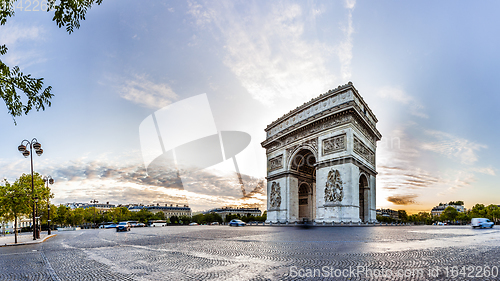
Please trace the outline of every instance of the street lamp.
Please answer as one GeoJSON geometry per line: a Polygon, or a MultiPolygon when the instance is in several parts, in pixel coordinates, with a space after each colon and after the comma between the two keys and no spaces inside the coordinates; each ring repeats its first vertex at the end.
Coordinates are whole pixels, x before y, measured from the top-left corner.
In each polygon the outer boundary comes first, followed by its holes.
{"type": "MultiPolygon", "coordinates": [[[[48,211],[47,215],[48,231],[48,235],[51,235],[51,228],[50,211],[50,202],[49,204],[50,196],[50,191],[47,198],[47,211],[48,211]]],[[[47,185],[47,189],[49,188],[49,184],[54,184],[54,180],[50,175],[43,177],[44,183],[45,181],[47,185]]]]}
{"type": "MultiPolygon", "coordinates": [[[[94,229],[95,227],[96,212],[96,205],[94,205],[94,229]]],[[[98,201],[94,199],[95,200],[91,200],[90,203],[94,204],[98,203],[98,201]]]]}
{"type": "MultiPolygon", "coordinates": [[[[31,142],[27,140],[23,140],[19,146],[18,147],[19,152],[21,152],[25,158],[26,158],[31,155],[31,179],[32,197],[33,199],[34,191],[34,186],[33,165],[33,155],[32,151],[34,148],[36,153],[39,157],[43,154],[43,150],[41,147],[41,145],[36,138],[32,138],[31,142]],[[29,146],[29,150],[28,151],[27,146],[29,146]]],[[[37,239],[36,227],[35,210],[35,201],[33,205],[33,210],[32,214],[33,218],[33,240],[37,239]]]]}
{"type": "Polygon", "coordinates": [[[40,235],[38,227],[38,218],[39,220],[38,213],[38,208],[37,204],[39,199],[37,195],[35,198],[35,208],[36,212],[35,215],[35,219],[36,225],[35,223],[36,231],[36,238],[39,239],[40,237],[40,235]]]}

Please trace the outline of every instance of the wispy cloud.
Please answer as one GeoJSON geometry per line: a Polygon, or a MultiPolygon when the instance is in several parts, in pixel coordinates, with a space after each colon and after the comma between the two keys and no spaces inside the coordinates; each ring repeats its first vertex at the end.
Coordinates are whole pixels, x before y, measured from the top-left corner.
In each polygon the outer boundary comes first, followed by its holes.
{"type": "Polygon", "coordinates": [[[263,11],[262,7],[250,6],[246,8],[244,13],[234,7],[232,2],[207,2],[202,4],[191,1],[189,13],[194,17],[195,22],[200,28],[214,30],[221,35],[226,53],[224,63],[238,78],[242,84],[253,97],[265,104],[270,105],[281,99],[294,99],[315,96],[334,85],[335,76],[325,65],[327,58],[333,53],[334,49],[316,40],[303,38],[307,18],[316,16],[310,13],[305,13],[299,5],[271,2],[269,9],[263,11]]]}
{"type": "Polygon", "coordinates": [[[412,96],[406,93],[403,89],[397,87],[387,86],[382,88],[378,92],[378,96],[385,98],[391,99],[400,103],[408,106],[410,114],[422,118],[428,118],[428,115],[424,111],[424,107],[421,102],[420,102],[412,96]]]}
{"type": "MultiPolygon", "coordinates": [[[[469,140],[457,137],[447,133],[422,129],[414,123],[408,125],[386,133],[378,148],[378,157],[377,161],[379,174],[377,178],[378,196],[378,204],[384,206],[388,202],[398,205],[410,205],[433,204],[431,200],[436,200],[433,196],[440,196],[447,197],[459,190],[465,188],[472,188],[477,180],[477,174],[495,175],[495,169],[491,167],[470,167],[479,160],[478,151],[487,147],[469,140]],[[439,166],[439,159],[450,162],[449,159],[455,159],[458,165],[453,168],[444,169],[439,166]]],[[[406,99],[406,96],[399,96],[400,99],[406,99]]]]}
{"type": "Polygon", "coordinates": [[[135,75],[132,79],[126,80],[121,88],[121,97],[134,103],[154,109],[161,108],[170,104],[179,97],[178,96],[167,83],[156,83],[152,81],[145,75],[135,75]]]}
{"type": "Polygon", "coordinates": [[[495,171],[497,170],[491,167],[475,167],[477,168],[472,168],[472,171],[488,175],[494,176],[496,175],[495,171]]]}
{"type": "Polygon", "coordinates": [[[347,26],[343,28],[346,37],[344,41],[339,44],[338,51],[338,55],[341,65],[341,76],[344,82],[351,78],[351,63],[353,55],[352,53],[353,45],[353,37],[354,29],[353,25],[352,14],[356,4],[356,0],[345,0],[345,6],[348,11],[348,19],[347,26]]]}
{"type": "MultiPolygon", "coordinates": [[[[39,49],[33,48],[27,48],[21,49],[21,44],[29,42],[29,43],[33,43],[33,41],[42,40],[44,39],[43,35],[44,29],[38,26],[25,26],[17,24],[14,22],[10,22],[8,26],[4,26],[0,27],[0,45],[5,44],[9,50],[7,54],[0,59],[9,65],[19,65],[25,67],[45,61],[47,60],[41,57],[39,49]]],[[[30,47],[30,44],[25,45],[30,47]]]]}
{"type": "Polygon", "coordinates": [[[487,145],[477,143],[463,138],[457,137],[447,133],[439,131],[432,130],[428,130],[425,132],[436,140],[421,144],[422,149],[431,151],[439,153],[445,155],[450,158],[459,160],[463,164],[472,164],[478,161],[477,151],[487,148],[487,145]]]}
{"type": "Polygon", "coordinates": [[[180,171],[183,178],[179,178],[179,172],[173,167],[157,167],[153,170],[149,168],[148,175],[141,164],[134,165],[126,164],[110,164],[103,161],[94,161],[76,160],[50,167],[52,177],[57,181],[52,187],[55,194],[54,202],[61,203],[94,199],[104,202],[124,203],[157,203],[188,204],[195,210],[202,210],[210,208],[226,206],[250,206],[264,208],[266,199],[264,184],[264,179],[255,178],[247,175],[242,175],[243,180],[247,194],[243,196],[236,175],[216,173],[209,170],[194,171],[187,173],[180,171]]]}
{"type": "Polygon", "coordinates": [[[38,26],[24,26],[17,24],[13,23],[9,23],[8,32],[4,32],[7,27],[0,27],[0,31],[2,31],[0,34],[0,44],[5,44],[8,46],[14,45],[19,42],[26,40],[34,40],[42,38],[43,29],[38,26]]]}

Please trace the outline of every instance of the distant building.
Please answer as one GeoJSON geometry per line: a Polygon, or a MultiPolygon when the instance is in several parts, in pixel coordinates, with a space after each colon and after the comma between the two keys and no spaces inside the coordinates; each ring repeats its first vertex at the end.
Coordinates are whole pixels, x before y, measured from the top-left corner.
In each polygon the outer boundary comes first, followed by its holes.
{"type": "Polygon", "coordinates": [[[138,212],[143,209],[145,209],[155,214],[159,212],[163,212],[165,216],[166,220],[173,216],[181,217],[182,216],[187,216],[191,217],[192,216],[192,212],[189,206],[187,205],[180,206],[178,205],[168,204],[164,204],[164,206],[160,206],[160,204],[153,205],[149,205],[145,206],[140,204],[130,204],[128,207],[129,211],[134,212],[138,212]]]}
{"type": "Polygon", "coordinates": [[[376,211],[376,215],[378,216],[389,217],[395,220],[399,220],[399,212],[395,210],[389,209],[377,209],[376,211]]]}
{"type": "Polygon", "coordinates": [[[440,216],[444,211],[447,207],[451,207],[455,208],[458,212],[463,213],[467,212],[466,211],[466,208],[462,205],[456,205],[440,204],[439,206],[435,206],[431,211],[431,215],[434,217],[435,216],[440,216]]]}
{"type": "Polygon", "coordinates": [[[227,215],[232,215],[249,216],[261,216],[261,211],[257,208],[246,208],[240,207],[242,208],[223,207],[225,208],[218,208],[209,210],[203,213],[207,214],[210,213],[214,213],[219,214],[222,218],[224,221],[227,215]]]}
{"type": "Polygon", "coordinates": [[[62,204],[66,207],[68,207],[72,209],[81,208],[86,209],[90,208],[95,207],[98,212],[101,213],[108,211],[116,207],[114,204],[109,204],[109,202],[103,203],[82,203],[72,202],[74,203],[70,203],[62,204]]]}

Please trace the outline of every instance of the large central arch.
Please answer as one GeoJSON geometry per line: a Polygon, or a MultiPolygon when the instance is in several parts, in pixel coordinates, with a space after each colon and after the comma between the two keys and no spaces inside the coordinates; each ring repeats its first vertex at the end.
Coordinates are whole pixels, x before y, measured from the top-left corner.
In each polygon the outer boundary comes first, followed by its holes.
{"type": "Polygon", "coordinates": [[[315,152],[312,148],[302,147],[297,149],[289,164],[289,172],[290,176],[293,180],[293,186],[291,186],[291,192],[295,193],[295,187],[297,187],[297,204],[295,204],[295,199],[291,206],[293,210],[292,213],[297,214],[297,221],[301,222],[314,220],[315,214],[315,196],[316,168],[315,169],[316,159],[315,152]]]}

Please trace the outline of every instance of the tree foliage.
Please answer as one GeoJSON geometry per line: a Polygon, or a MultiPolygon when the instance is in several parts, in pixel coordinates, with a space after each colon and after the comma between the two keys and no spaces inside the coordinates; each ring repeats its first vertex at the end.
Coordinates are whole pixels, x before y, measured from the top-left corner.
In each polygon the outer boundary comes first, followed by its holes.
{"type": "MultiPolygon", "coordinates": [[[[34,198],[38,198],[38,207],[53,196],[50,191],[50,189],[45,186],[42,178],[38,173],[34,173],[33,182],[33,193],[31,186],[31,174],[24,174],[11,185],[6,179],[0,187],[0,215],[3,221],[14,220],[16,230],[17,228],[17,219],[23,216],[30,216],[33,211],[34,198]]],[[[17,243],[17,232],[15,229],[16,236],[15,240],[17,243]]]]}
{"type": "MultiPolygon", "coordinates": [[[[12,116],[15,124],[15,117],[28,114],[32,109],[41,110],[45,110],[46,106],[50,107],[53,94],[51,93],[52,87],[50,86],[44,88],[44,78],[35,78],[28,74],[24,74],[18,66],[7,66],[0,58],[0,96],[5,102],[8,112],[12,116]],[[24,93],[27,101],[23,102],[21,95],[18,91],[24,93]]],[[[88,10],[95,4],[100,5],[103,0],[48,0],[47,12],[54,11],[53,21],[60,27],[64,27],[69,34],[80,27],[80,21],[85,20],[85,16],[88,10]]],[[[16,0],[0,0],[0,25],[6,25],[7,19],[15,15],[15,6],[16,0]]],[[[0,57],[6,54],[8,50],[7,46],[4,44],[0,46],[0,57]]]]}

